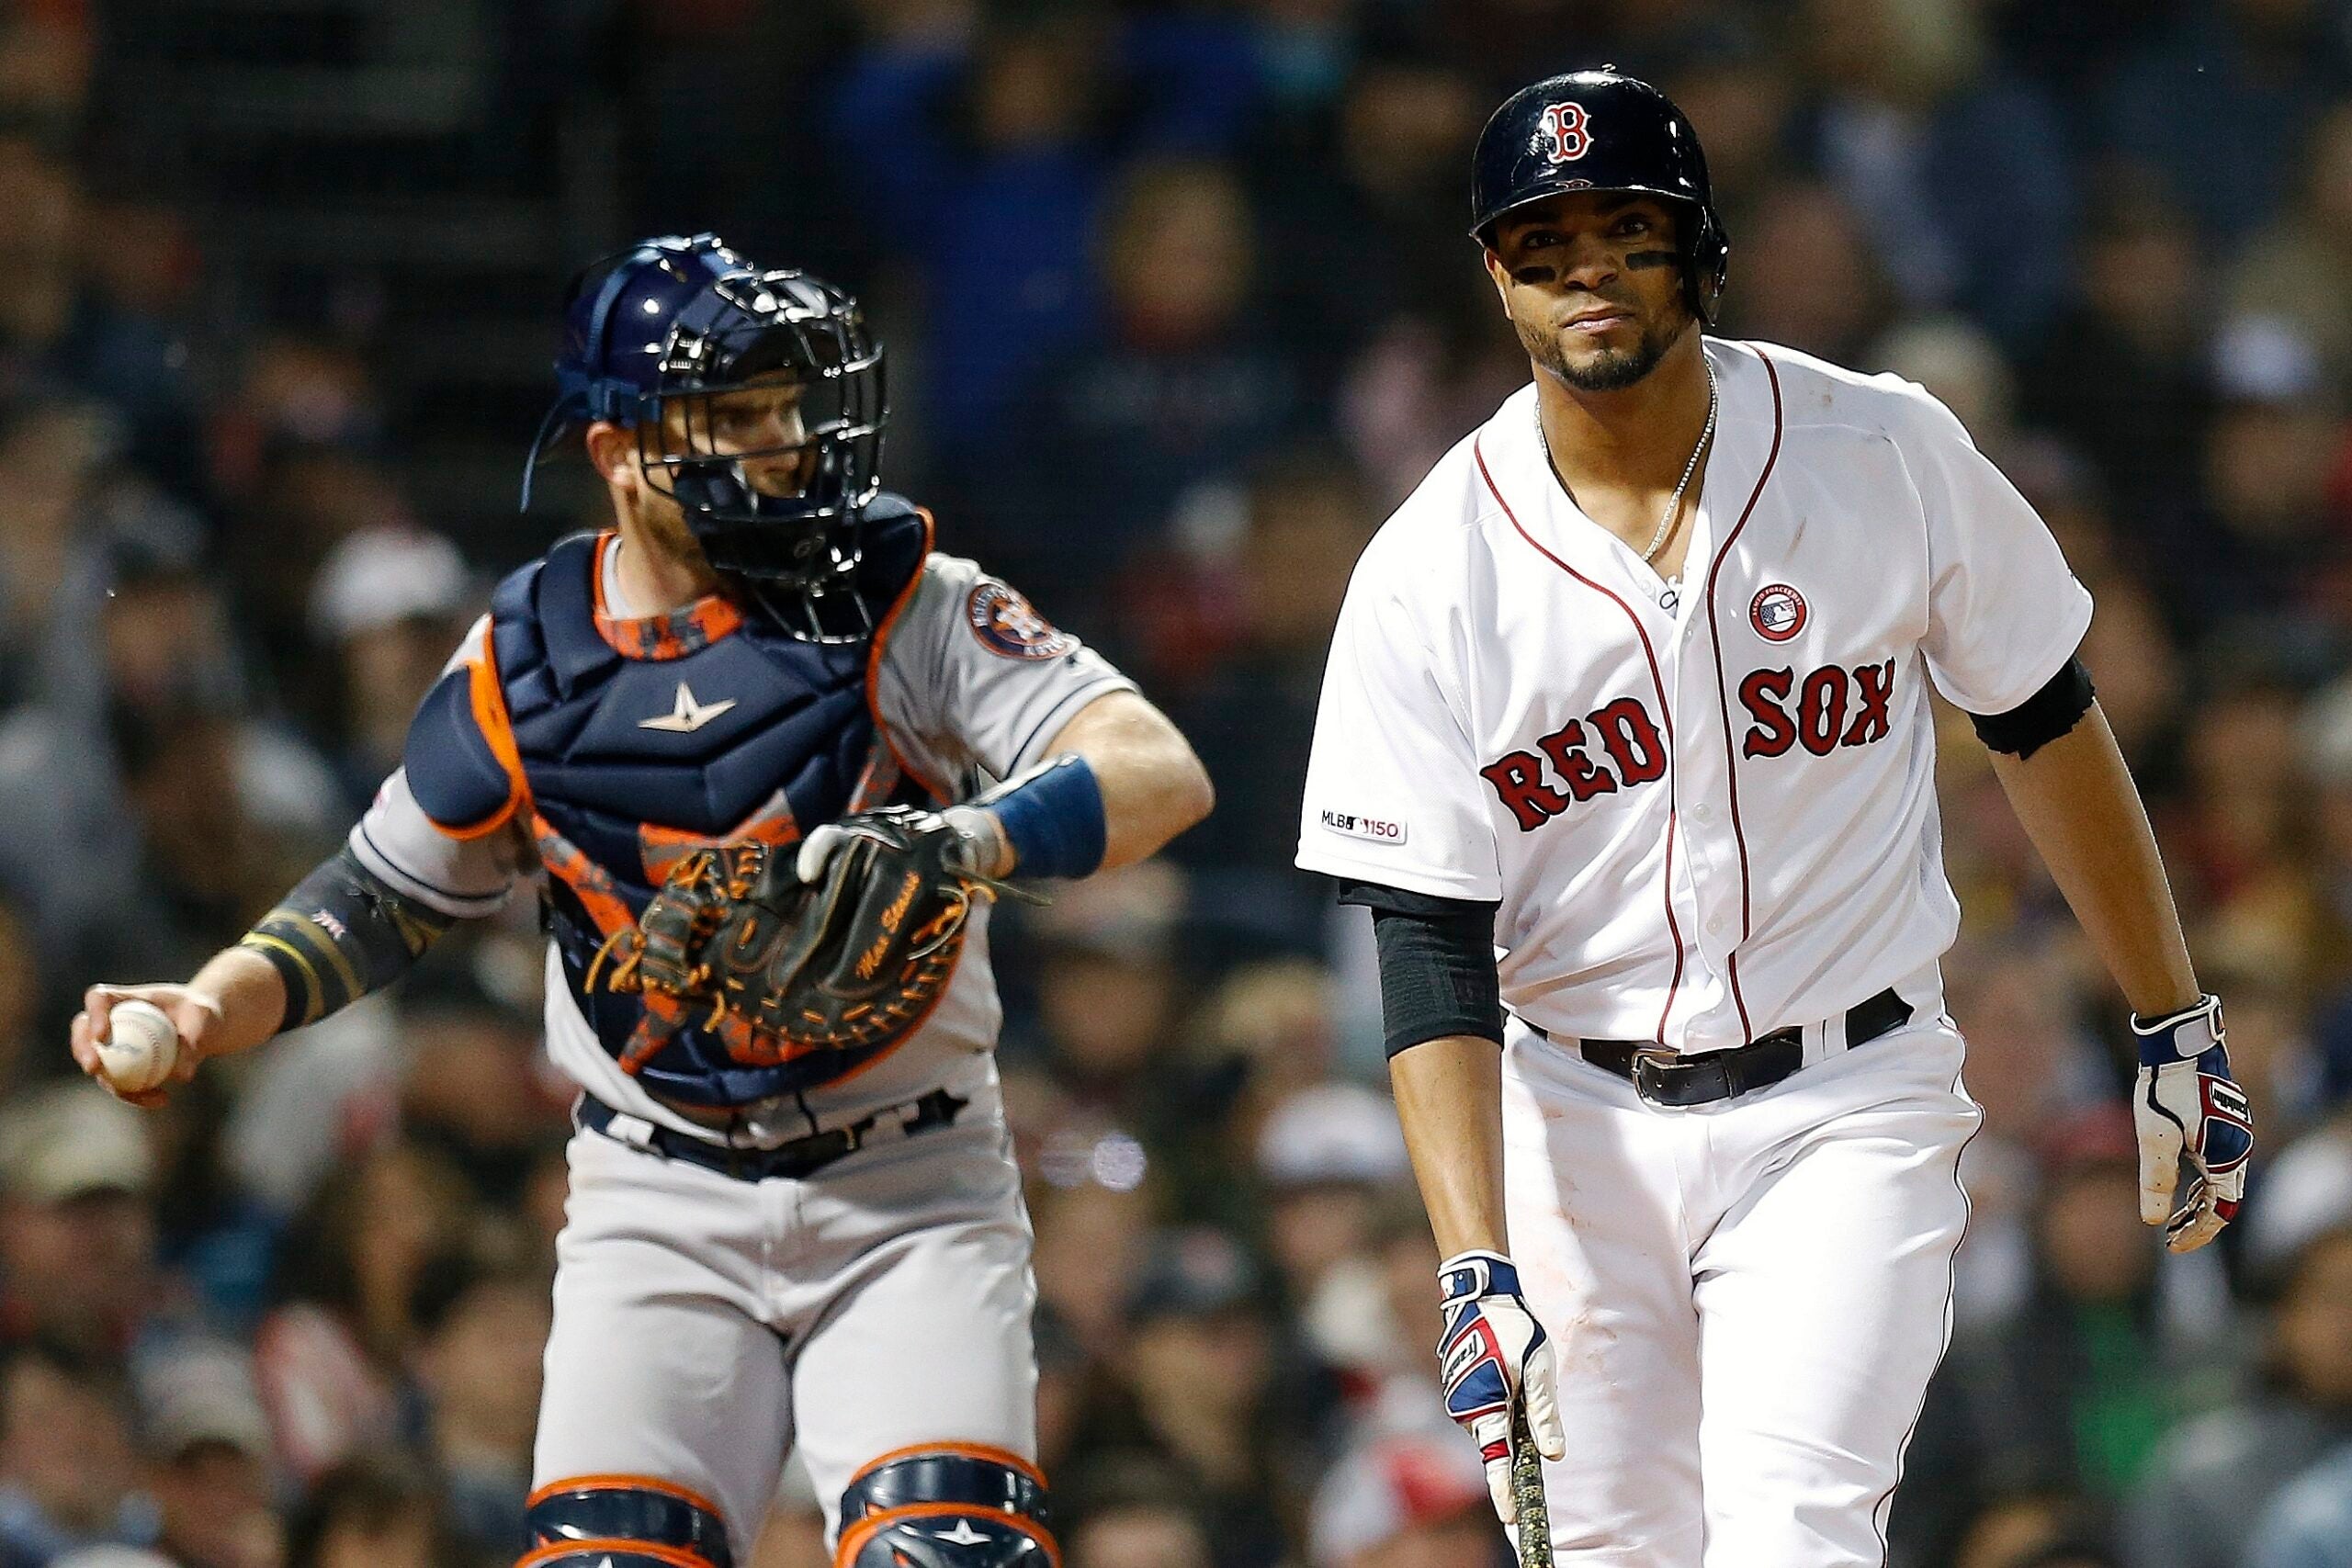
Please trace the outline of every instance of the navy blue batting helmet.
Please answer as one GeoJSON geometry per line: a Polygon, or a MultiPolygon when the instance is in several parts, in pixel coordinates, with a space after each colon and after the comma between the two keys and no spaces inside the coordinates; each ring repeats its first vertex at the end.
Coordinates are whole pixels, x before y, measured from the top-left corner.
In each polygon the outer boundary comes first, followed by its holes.
{"type": "Polygon", "coordinates": [[[887,414],[881,353],[852,297],[802,271],[756,269],[713,234],[651,239],[594,265],[575,276],[565,301],[565,342],[555,366],[559,393],[530,454],[535,466],[555,430],[605,420],[636,432],[640,468],[653,487],[674,499],[714,570],[773,592],[819,596],[845,585],[858,562],[859,511],[877,494],[879,446],[887,414]],[[730,412],[751,397],[770,397],[778,384],[797,389],[786,412],[748,435],[730,426],[730,412]],[[775,493],[778,473],[789,475],[791,494],[775,493]]]}
{"type": "Polygon", "coordinates": [[[1498,220],[1519,207],[1568,191],[1639,191],[1677,202],[1685,211],[1680,238],[1688,298],[1699,320],[1710,322],[1727,274],[1728,243],[1714,206],[1703,152],[1690,121],[1664,93],[1647,83],[1607,68],[1553,76],[1518,91],[1495,112],[1480,134],[1474,155],[1471,234],[1489,244],[1498,220]]]}

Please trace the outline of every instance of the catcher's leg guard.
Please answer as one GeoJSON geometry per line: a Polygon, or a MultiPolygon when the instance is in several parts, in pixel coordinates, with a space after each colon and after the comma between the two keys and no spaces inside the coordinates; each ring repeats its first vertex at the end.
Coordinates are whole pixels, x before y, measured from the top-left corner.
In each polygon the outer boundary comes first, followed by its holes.
{"type": "Polygon", "coordinates": [[[635,1476],[588,1476],[568,1479],[539,1488],[529,1497],[527,1517],[532,1548],[516,1564],[521,1568],[733,1568],[723,1520],[714,1506],[684,1488],[653,1478],[635,1476]]]}
{"type": "Polygon", "coordinates": [[[870,1462],[853,1480],[842,1498],[835,1568],[1059,1568],[1058,1548],[1049,1529],[1049,1508],[1044,1477],[1033,1466],[1008,1451],[971,1445],[943,1444],[900,1450],[870,1462]]]}

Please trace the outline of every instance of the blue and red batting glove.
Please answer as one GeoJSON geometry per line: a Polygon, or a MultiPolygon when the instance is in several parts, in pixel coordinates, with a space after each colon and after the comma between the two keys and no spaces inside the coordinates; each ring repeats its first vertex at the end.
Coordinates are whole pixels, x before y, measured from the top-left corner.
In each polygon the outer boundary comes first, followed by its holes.
{"type": "Polygon", "coordinates": [[[1526,1306],[1513,1263],[1497,1253],[1472,1251],[1449,1258],[1440,1269],[1443,1329],[1438,1347],[1446,1411],[1479,1445],[1494,1505],[1504,1525],[1515,1523],[1516,1508],[1511,1483],[1513,1402],[1524,1398],[1530,1433],[1544,1459],[1565,1458],[1566,1445],[1558,1408],[1552,1357],[1546,1335],[1526,1306]]]}
{"type": "Polygon", "coordinates": [[[2140,1204],[2143,1222],[2165,1226],[2167,1247],[2175,1252],[2189,1252],[2210,1241],[2238,1213],[2255,1136],[2246,1096],[2231,1075],[2219,998],[2209,994],[2189,1009],[2152,1020],[2131,1019],[2141,1056],[2133,1108],[2139,1147],[2140,1204]],[[2188,1182],[2174,1205],[2182,1164],[2188,1165],[2188,1182]]]}

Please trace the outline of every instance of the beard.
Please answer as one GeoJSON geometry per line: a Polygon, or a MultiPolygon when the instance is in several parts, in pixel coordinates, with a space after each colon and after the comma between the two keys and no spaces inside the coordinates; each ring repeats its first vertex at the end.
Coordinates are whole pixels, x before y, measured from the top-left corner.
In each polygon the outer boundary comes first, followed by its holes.
{"type": "Polygon", "coordinates": [[[1594,393],[1620,390],[1636,384],[1653,371],[1679,337],[1688,321],[1685,311],[1673,309],[1662,318],[1645,321],[1639,340],[1629,347],[1603,349],[1577,363],[1569,360],[1558,331],[1514,320],[1515,331],[1532,362],[1576,390],[1594,393]]]}

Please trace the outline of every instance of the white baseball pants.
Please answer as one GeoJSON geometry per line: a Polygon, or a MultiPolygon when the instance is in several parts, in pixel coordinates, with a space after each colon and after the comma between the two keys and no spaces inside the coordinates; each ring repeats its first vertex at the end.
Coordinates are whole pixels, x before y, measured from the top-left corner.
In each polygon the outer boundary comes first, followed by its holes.
{"type": "Polygon", "coordinates": [[[534,1465],[534,1488],[583,1476],[642,1476],[706,1499],[721,1512],[737,1561],[745,1562],[796,1444],[823,1506],[830,1538],[845,1484],[866,1463],[904,1447],[958,1442],[1035,1457],[1032,1236],[992,1085],[950,1126],[870,1146],[803,1180],[746,1181],[638,1150],[594,1131],[575,1134],[534,1465]]]}
{"type": "Polygon", "coordinates": [[[1885,1561],[1884,1515],[1927,1385],[1950,1337],[1952,1260],[1967,1219],[1957,1161],[1981,1114],[1959,1085],[1962,1041],[1947,1021],[1923,1019],[1735,1101],[1688,1110],[1662,1110],[1639,1100],[1631,1085],[1515,1025],[1503,1068],[1506,1179],[1511,1250],[1532,1311],[1553,1338],[1568,1457],[1544,1468],[1555,1558],[1566,1568],[1876,1568],[1885,1561]]]}

